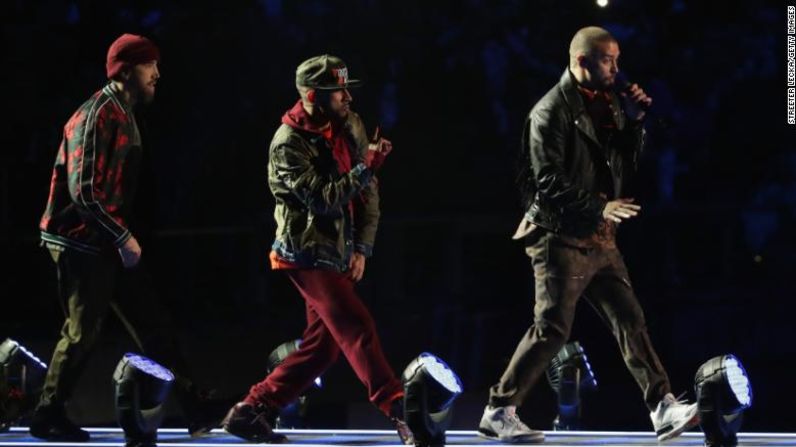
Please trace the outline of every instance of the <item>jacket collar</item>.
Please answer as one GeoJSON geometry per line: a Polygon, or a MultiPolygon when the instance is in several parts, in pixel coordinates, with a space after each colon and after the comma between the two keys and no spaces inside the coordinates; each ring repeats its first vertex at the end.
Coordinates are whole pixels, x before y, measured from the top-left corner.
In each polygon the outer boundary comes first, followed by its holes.
{"type": "Polygon", "coordinates": [[[105,94],[109,96],[124,113],[130,116],[133,116],[133,112],[131,107],[126,101],[121,93],[117,90],[112,82],[110,82],[104,86],[102,90],[105,94]]]}
{"type": "Polygon", "coordinates": [[[352,118],[350,113],[345,123],[334,123],[328,122],[320,124],[314,122],[303,106],[301,100],[298,100],[291,109],[285,112],[281,119],[282,123],[300,131],[304,131],[310,134],[309,140],[314,144],[324,139],[329,135],[329,130],[334,136],[344,133],[347,137],[351,138],[351,122],[352,118]]]}
{"type": "MultiPolygon", "coordinates": [[[[568,67],[566,68],[560,79],[558,86],[573,117],[575,126],[597,145],[602,146],[597,137],[592,120],[587,111],[581,94],[578,90],[578,84],[568,67]]],[[[617,95],[611,93],[610,97],[615,111],[614,118],[617,130],[621,131],[625,125],[624,115],[619,112],[621,109],[617,95]]]]}

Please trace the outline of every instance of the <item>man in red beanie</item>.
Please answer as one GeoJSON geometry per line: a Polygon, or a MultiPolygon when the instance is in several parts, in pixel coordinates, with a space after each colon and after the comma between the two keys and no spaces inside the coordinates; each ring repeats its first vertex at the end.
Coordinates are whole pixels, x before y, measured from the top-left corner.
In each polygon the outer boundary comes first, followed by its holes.
{"type": "Polygon", "coordinates": [[[370,401],[394,423],[403,444],[414,444],[412,434],[403,420],[403,389],[383,353],[373,319],[355,291],[355,283],[362,278],[367,257],[371,255],[379,219],[379,197],[375,173],[393,147],[388,140],[375,136],[369,140],[360,116],[350,109],[352,98],[349,89],[359,84],[357,80],[349,79],[347,66],[338,57],[324,55],[311,58],[301,64],[296,71],[296,85],[301,98],[285,113],[271,142],[268,167],[268,182],[276,201],[277,231],[271,254],[271,268],[283,271],[305,300],[307,325],[299,348],[293,352],[262,381],[252,386],[247,396],[230,410],[223,423],[225,431],[253,442],[280,442],[284,439],[272,430],[279,409],[297,399],[342,354],[348,361],[367,390],[370,401]]]}
{"type": "Polygon", "coordinates": [[[59,299],[66,318],[48,370],[40,400],[31,422],[30,432],[35,437],[55,441],[87,441],[90,435],[66,418],[64,407],[71,395],[99,336],[104,319],[111,309],[118,316],[142,352],[172,369],[177,377],[176,392],[188,418],[191,434],[200,434],[212,428],[212,418],[204,416],[202,402],[192,383],[186,379],[185,363],[177,347],[169,318],[153,290],[150,277],[139,264],[143,250],[129,228],[129,224],[142,156],[141,138],[134,113],[135,106],[152,102],[160,75],[158,68],[159,50],[151,41],[141,36],[124,34],[113,43],[108,52],[106,65],[109,82],[78,109],[65,125],[63,137],[55,159],[48,202],[40,223],[42,243],[56,265],[59,299]],[[127,292],[117,299],[115,291],[127,292]]]}

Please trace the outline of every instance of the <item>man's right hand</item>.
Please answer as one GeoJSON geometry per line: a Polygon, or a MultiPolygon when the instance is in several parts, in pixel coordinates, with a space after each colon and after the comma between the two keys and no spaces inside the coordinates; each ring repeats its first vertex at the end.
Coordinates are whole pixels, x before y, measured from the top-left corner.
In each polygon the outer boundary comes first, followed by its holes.
{"type": "Polygon", "coordinates": [[[142,250],[135,237],[131,236],[124,244],[121,248],[117,248],[122,261],[124,268],[133,268],[139,263],[141,256],[142,250]]]}
{"type": "Polygon", "coordinates": [[[375,171],[380,168],[387,156],[392,150],[392,144],[390,141],[380,137],[380,129],[377,127],[369,145],[365,157],[364,161],[367,167],[375,171]]]}
{"type": "Polygon", "coordinates": [[[622,198],[607,202],[602,214],[604,219],[618,223],[622,222],[624,220],[637,216],[642,207],[638,205],[633,204],[634,199],[630,198],[622,198]]]}

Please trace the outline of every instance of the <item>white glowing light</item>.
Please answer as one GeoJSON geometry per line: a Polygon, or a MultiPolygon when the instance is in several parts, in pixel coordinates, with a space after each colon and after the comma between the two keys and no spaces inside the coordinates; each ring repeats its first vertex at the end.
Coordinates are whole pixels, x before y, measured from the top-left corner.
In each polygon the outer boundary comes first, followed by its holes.
{"type": "Polygon", "coordinates": [[[457,394],[462,392],[462,388],[460,380],[445,362],[433,355],[428,353],[424,353],[420,355],[427,372],[442,385],[451,392],[457,394]]]}
{"type": "Polygon", "coordinates": [[[724,365],[726,369],[726,373],[729,384],[740,404],[746,407],[751,406],[751,386],[747,375],[743,368],[735,357],[731,356],[725,360],[724,365]]]}

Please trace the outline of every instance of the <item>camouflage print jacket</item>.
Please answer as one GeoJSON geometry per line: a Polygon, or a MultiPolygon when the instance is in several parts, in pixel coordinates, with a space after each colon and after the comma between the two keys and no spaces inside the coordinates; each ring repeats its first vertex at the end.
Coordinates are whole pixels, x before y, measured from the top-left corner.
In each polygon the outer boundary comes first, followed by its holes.
{"type": "Polygon", "coordinates": [[[128,226],[128,221],[136,186],[141,155],[141,139],[133,112],[109,83],[97,92],[76,111],[65,125],[63,138],[57,153],[52,175],[48,201],[40,223],[41,237],[43,241],[90,253],[98,253],[103,250],[122,246],[131,236],[128,226]]]}
{"type": "Polygon", "coordinates": [[[380,215],[377,182],[372,172],[363,162],[368,140],[363,124],[358,115],[352,111],[336,137],[343,139],[348,148],[352,168],[347,172],[341,172],[329,142],[318,129],[314,128],[298,102],[284,117],[272,140],[269,150],[268,177],[269,185],[276,202],[274,214],[277,226],[275,239],[272,248],[280,258],[299,267],[314,268],[327,268],[346,272],[353,251],[359,252],[367,256],[371,255],[380,215]]]}

